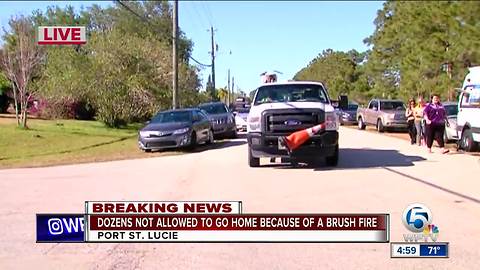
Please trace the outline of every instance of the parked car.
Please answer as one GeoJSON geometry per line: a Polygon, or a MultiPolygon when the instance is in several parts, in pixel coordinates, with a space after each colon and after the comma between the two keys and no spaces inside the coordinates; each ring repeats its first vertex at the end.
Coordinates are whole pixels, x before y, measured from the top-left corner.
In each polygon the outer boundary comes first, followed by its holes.
{"type": "Polygon", "coordinates": [[[209,118],[212,124],[215,137],[216,136],[231,138],[237,138],[237,131],[236,127],[235,118],[233,114],[227,107],[224,103],[220,102],[212,102],[210,103],[199,104],[198,108],[205,112],[209,118]]]}
{"type": "Polygon", "coordinates": [[[151,119],[144,128],[139,131],[138,142],[139,148],[147,152],[157,150],[170,148],[189,147],[193,149],[197,144],[202,143],[211,144],[214,140],[212,126],[207,116],[200,109],[180,109],[176,110],[171,110],[160,112],[151,119]]]}
{"type": "Polygon", "coordinates": [[[448,122],[445,128],[444,139],[445,142],[454,141],[458,140],[457,129],[457,122],[458,104],[455,102],[446,102],[442,104],[445,107],[447,115],[447,119],[446,121],[448,122]]]}
{"type": "Polygon", "coordinates": [[[378,132],[383,132],[387,129],[392,129],[394,128],[406,130],[408,126],[407,121],[405,114],[406,110],[403,102],[399,100],[372,99],[369,104],[367,108],[358,108],[357,113],[358,128],[363,130],[368,125],[374,125],[378,132]]]}
{"type": "Polygon", "coordinates": [[[350,103],[347,108],[343,109],[339,108],[337,112],[339,119],[341,125],[353,125],[357,124],[357,114],[358,104],[354,103],[350,103]]]}
{"type": "Polygon", "coordinates": [[[247,119],[250,109],[250,107],[247,107],[243,108],[236,108],[234,112],[237,131],[241,131],[246,132],[247,130],[247,119]]]}
{"type": "Polygon", "coordinates": [[[470,67],[469,72],[466,76],[460,94],[458,107],[459,109],[457,117],[457,126],[459,141],[459,146],[466,151],[471,152],[479,149],[480,139],[480,66],[470,67]]]}

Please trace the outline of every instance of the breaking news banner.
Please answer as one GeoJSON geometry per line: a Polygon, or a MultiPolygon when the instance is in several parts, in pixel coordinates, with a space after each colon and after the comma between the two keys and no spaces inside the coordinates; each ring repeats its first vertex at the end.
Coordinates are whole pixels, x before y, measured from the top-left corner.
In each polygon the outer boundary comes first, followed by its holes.
{"type": "Polygon", "coordinates": [[[85,238],[86,214],[104,214],[102,215],[127,214],[132,215],[139,214],[242,214],[242,201],[133,201],[129,202],[121,201],[87,201],[85,204],[85,213],[81,214],[36,214],[36,243],[43,243],[80,242],[85,242],[85,238]]]}
{"type": "Polygon", "coordinates": [[[191,243],[214,242],[226,243],[237,242],[329,242],[357,243],[361,242],[370,243],[374,242],[381,243],[389,242],[389,214],[242,214],[242,201],[90,201],[86,201],[85,206],[85,214],[37,214],[37,242],[187,242],[191,243]]]}
{"type": "Polygon", "coordinates": [[[389,242],[389,214],[243,214],[227,215],[209,214],[203,215],[187,214],[183,215],[125,214],[87,214],[88,220],[85,235],[86,242],[170,242],[209,243],[216,242],[220,243],[245,242],[294,242],[299,243],[338,242],[351,243],[355,242],[374,243],[384,243],[389,242]]]}
{"type": "Polygon", "coordinates": [[[391,258],[448,258],[449,250],[449,242],[435,242],[415,243],[395,242],[391,242],[391,258]]]}
{"type": "Polygon", "coordinates": [[[85,213],[88,214],[242,214],[242,201],[85,201],[85,213]]]}

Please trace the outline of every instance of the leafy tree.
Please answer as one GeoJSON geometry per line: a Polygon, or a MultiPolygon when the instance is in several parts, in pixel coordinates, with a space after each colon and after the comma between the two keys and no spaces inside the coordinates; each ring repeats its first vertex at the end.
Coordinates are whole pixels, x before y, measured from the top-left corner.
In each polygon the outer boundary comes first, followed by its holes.
{"type": "MultiPolygon", "coordinates": [[[[33,14],[33,20],[38,25],[50,25],[67,24],[87,26],[87,45],[70,47],[56,46],[47,48],[47,57],[40,81],[36,84],[43,96],[53,104],[63,107],[69,102],[81,102],[94,108],[97,118],[109,125],[115,127],[133,121],[143,120],[159,110],[170,108],[172,99],[171,60],[171,38],[172,34],[171,17],[171,9],[167,1],[157,2],[144,1],[118,3],[113,7],[103,9],[96,5],[77,13],[70,7],[65,8],[51,7],[44,13],[37,11],[33,14]]],[[[179,94],[181,106],[192,106],[201,100],[205,100],[205,95],[199,93],[200,80],[198,78],[198,70],[187,62],[192,49],[193,43],[180,33],[179,94]]]]}
{"type": "Polygon", "coordinates": [[[325,82],[332,96],[336,96],[339,92],[346,92],[354,99],[364,102],[373,97],[406,99],[418,96],[428,96],[435,92],[440,94],[447,99],[454,99],[456,95],[454,90],[462,81],[465,75],[467,67],[480,64],[480,40],[474,37],[480,36],[479,20],[477,15],[480,11],[480,3],[473,1],[430,1],[425,2],[407,1],[386,1],[374,20],[375,31],[363,41],[371,47],[367,52],[359,53],[354,51],[344,52],[335,52],[331,50],[325,50],[307,66],[296,74],[295,79],[306,79],[321,80],[325,82]]]}
{"type": "Polygon", "coordinates": [[[369,56],[367,73],[380,91],[404,98],[420,95],[429,95],[434,92],[440,93],[446,98],[452,99],[455,95],[453,88],[461,82],[467,67],[473,63],[478,63],[480,55],[479,42],[471,37],[480,34],[480,30],[478,26],[478,19],[471,15],[480,11],[480,4],[476,2],[450,1],[426,2],[413,2],[387,1],[377,15],[375,22],[376,27],[375,32],[364,41],[373,47],[372,52],[369,56]]]}
{"type": "Polygon", "coordinates": [[[209,74],[208,79],[206,86],[206,91],[210,97],[210,100],[213,101],[217,100],[218,96],[217,90],[218,92],[218,90],[213,87],[213,83],[211,79],[211,74],[210,76],[209,74]]]}
{"type": "MultiPolygon", "coordinates": [[[[11,84],[8,80],[7,77],[2,73],[4,72],[0,72],[0,95],[6,95],[8,90],[12,89],[11,88],[11,84]]],[[[2,54],[0,51],[0,55],[2,54]]]]}
{"type": "Polygon", "coordinates": [[[301,70],[294,76],[294,80],[308,80],[321,81],[325,83],[331,97],[335,97],[341,94],[348,94],[354,90],[353,83],[355,82],[357,74],[355,72],[356,67],[358,62],[361,62],[362,55],[354,50],[347,53],[343,52],[334,51],[331,49],[326,49],[318,57],[311,61],[307,67],[301,70]]]}
{"type": "MultiPolygon", "coordinates": [[[[9,99],[7,93],[10,89],[11,91],[11,84],[8,80],[6,76],[1,72],[0,73],[0,113],[2,113],[6,111],[8,107],[9,103],[9,99]]],[[[1,52],[0,54],[1,56],[1,52]]]]}

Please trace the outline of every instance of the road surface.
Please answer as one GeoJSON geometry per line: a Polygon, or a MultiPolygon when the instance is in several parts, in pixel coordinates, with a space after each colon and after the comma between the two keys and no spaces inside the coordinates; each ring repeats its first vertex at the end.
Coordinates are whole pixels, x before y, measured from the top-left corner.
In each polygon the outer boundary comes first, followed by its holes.
{"type": "Polygon", "coordinates": [[[247,166],[247,147],[243,138],[217,149],[202,151],[187,155],[30,169],[13,169],[0,171],[0,269],[258,269],[474,269],[478,263],[480,231],[480,163],[478,157],[458,154],[444,155],[427,153],[426,149],[410,145],[404,140],[342,127],[340,131],[341,158],[338,168],[291,168],[287,166],[268,166],[254,169],[247,166]],[[424,203],[432,210],[434,223],[440,228],[439,241],[450,241],[450,259],[390,259],[389,244],[123,244],[35,244],[35,213],[83,213],[85,200],[242,200],[244,213],[391,213],[391,241],[402,241],[406,231],[400,219],[406,205],[416,202],[424,203]]]}

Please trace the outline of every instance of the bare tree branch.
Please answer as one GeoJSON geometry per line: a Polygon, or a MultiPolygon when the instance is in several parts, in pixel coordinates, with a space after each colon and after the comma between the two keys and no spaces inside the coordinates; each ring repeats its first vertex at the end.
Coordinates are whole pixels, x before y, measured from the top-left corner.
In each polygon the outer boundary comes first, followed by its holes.
{"type": "Polygon", "coordinates": [[[20,16],[11,19],[9,23],[11,27],[11,32],[7,33],[4,29],[5,35],[9,37],[8,41],[1,52],[0,57],[0,65],[13,85],[15,104],[20,103],[20,121],[18,121],[18,111],[16,108],[17,117],[17,121],[22,127],[27,128],[27,108],[30,97],[34,95],[35,89],[28,88],[32,75],[43,59],[43,50],[35,43],[34,34],[34,28],[32,22],[26,17],[20,16]]]}

